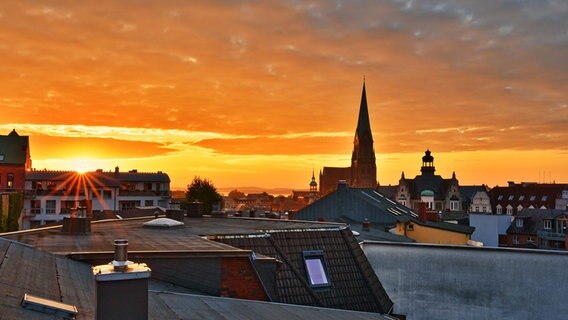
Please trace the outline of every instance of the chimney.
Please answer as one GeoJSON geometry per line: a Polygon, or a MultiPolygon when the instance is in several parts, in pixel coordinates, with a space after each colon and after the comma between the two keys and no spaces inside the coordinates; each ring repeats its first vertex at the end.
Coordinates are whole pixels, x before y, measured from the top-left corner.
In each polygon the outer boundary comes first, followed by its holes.
{"type": "Polygon", "coordinates": [[[419,210],[418,215],[420,220],[422,221],[426,221],[427,219],[427,211],[426,213],[427,208],[427,204],[424,202],[419,202],[419,210]]]}
{"type": "Polygon", "coordinates": [[[115,174],[117,174],[119,173],[119,168],[117,165],[115,168],[115,172],[114,170],[115,174]]]}
{"type": "Polygon", "coordinates": [[[346,180],[339,180],[338,183],[337,189],[338,191],[347,189],[347,187],[348,185],[346,180]]]}
{"type": "Polygon", "coordinates": [[[368,219],[369,218],[364,218],[362,225],[362,230],[365,231],[370,231],[370,223],[368,219]]]}
{"type": "Polygon", "coordinates": [[[148,281],[151,271],[145,263],[134,263],[128,260],[128,240],[124,239],[114,240],[114,260],[108,264],[93,267],[93,272],[96,282],[96,319],[121,319],[123,320],[148,319],[148,281]]]}
{"type": "Polygon", "coordinates": [[[85,234],[89,233],[91,230],[91,224],[90,219],[87,215],[87,208],[83,207],[79,207],[77,208],[72,208],[70,217],[64,217],[62,229],[62,233],[70,235],[85,234]]]}

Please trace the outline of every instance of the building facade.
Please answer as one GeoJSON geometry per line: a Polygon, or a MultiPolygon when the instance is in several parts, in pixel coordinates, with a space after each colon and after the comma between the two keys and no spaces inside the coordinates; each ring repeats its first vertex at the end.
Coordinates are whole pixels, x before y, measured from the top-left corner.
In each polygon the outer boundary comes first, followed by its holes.
{"type": "Polygon", "coordinates": [[[26,171],[31,169],[32,162],[31,160],[28,136],[20,136],[14,129],[9,135],[0,135],[0,192],[23,192],[25,176],[26,171]]]}
{"type": "Polygon", "coordinates": [[[88,214],[107,210],[118,211],[133,209],[137,207],[157,206],[165,208],[169,207],[170,197],[170,180],[167,174],[160,172],[152,173],[140,172],[133,170],[126,172],[120,172],[118,167],[113,171],[104,172],[100,170],[92,172],[80,173],[73,171],[34,170],[27,171],[24,192],[24,212],[22,219],[21,228],[26,229],[49,223],[62,221],[64,217],[69,217],[73,209],[80,207],[86,208],[88,214]]]}
{"type": "Polygon", "coordinates": [[[542,184],[530,182],[515,183],[511,181],[506,187],[494,187],[488,192],[491,198],[492,208],[492,213],[499,214],[515,215],[525,209],[554,209],[556,206],[556,199],[562,199],[563,190],[567,189],[568,185],[564,184],[542,184]]]}
{"type": "Polygon", "coordinates": [[[346,181],[348,185],[354,188],[377,188],[377,177],[376,158],[373,143],[374,145],[370,123],[366,95],[365,82],[363,86],[357,126],[354,139],[354,146],[351,161],[351,166],[342,168],[336,167],[324,167],[320,173],[320,194],[323,196],[337,189],[338,181],[342,180],[346,181]]]}
{"type": "Polygon", "coordinates": [[[394,200],[414,210],[418,210],[419,203],[423,202],[427,204],[427,209],[440,212],[443,211],[462,211],[462,196],[460,192],[459,182],[456,177],[455,171],[450,179],[445,179],[440,176],[435,174],[434,158],[431,154],[431,150],[426,150],[425,154],[422,158],[421,174],[412,179],[406,179],[403,171],[396,191],[394,200]]]}

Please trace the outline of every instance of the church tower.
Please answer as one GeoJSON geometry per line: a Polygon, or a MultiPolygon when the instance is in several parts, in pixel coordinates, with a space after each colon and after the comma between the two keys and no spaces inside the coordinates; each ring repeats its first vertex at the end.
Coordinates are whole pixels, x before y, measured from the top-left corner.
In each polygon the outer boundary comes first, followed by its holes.
{"type": "Polygon", "coordinates": [[[357,126],[354,139],[354,146],[351,163],[351,181],[350,186],[358,188],[376,188],[377,186],[376,159],[373,144],[373,139],[370,124],[366,95],[365,82],[363,83],[362,96],[360,106],[357,126]]]}

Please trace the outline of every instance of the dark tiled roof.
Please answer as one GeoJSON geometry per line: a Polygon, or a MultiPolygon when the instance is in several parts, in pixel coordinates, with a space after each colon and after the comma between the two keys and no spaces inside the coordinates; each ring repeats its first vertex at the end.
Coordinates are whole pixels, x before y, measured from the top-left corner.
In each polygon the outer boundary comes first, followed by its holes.
{"type": "Polygon", "coordinates": [[[77,181],[81,179],[85,179],[96,186],[120,187],[121,182],[160,182],[169,183],[170,181],[169,176],[162,172],[153,173],[131,172],[121,172],[117,173],[100,171],[88,172],[81,174],[75,171],[36,170],[26,172],[26,180],[45,181],[77,181]]]}
{"type": "Polygon", "coordinates": [[[489,191],[493,212],[496,212],[496,206],[501,205],[504,214],[506,209],[509,204],[513,209],[514,213],[516,213],[517,208],[520,204],[523,208],[528,208],[532,205],[534,209],[544,206],[548,209],[555,208],[555,201],[557,197],[560,197],[563,190],[568,189],[568,184],[546,184],[525,183],[521,184],[516,184],[505,187],[494,187],[489,191]]]}
{"type": "Polygon", "coordinates": [[[388,185],[390,186],[379,186],[377,189],[377,191],[391,199],[394,199],[398,186],[394,186],[388,185]]]}
{"type": "MultiPolygon", "coordinates": [[[[75,306],[79,309],[76,319],[95,319],[95,283],[90,265],[41,251],[16,242],[0,239],[0,319],[60,319],[53,315],[27,309],[19,306],[25,293],[75,306]]],[[[156,290],[155,280],[150,280],[148,319],[280,319],[284,320],[295,319],[311,319],[321,317],[332,319],[392,319],[392,317],[363,312],[289,305],[283,304],[214,297],[167,291],[171,290],[187,292],[187,289],[164,284],[156,290]]]]}
{"type": "Polygon", "coordinates": [[[371,222],[384,225],[395,225],[400,215],[407,215],[414,214],[410,209],[394,201],[373,189],[357,188],[351,188],[344,185],[334,192],[327,195],[299,211],[296,216],[299,219],[316,221],[321,217],[327,221],[334,221],[342,216],[361,224],[365,218],[371,222]]]}
{"type": "Polygon", "coordinates": [[[296,216],[299,219],[316,220],[321,217],[328,221],[334,221],[338,219],[347,219],[361,224],[365,218],[372,223],[386,226],[395,224],[399,221],[405,222],[412,221],[418,224],[440,229],[469,234],[473,233],[474,228],[450,223],[427,221],[420,221],[416,213],[410,209],[392,200],[380,193],[372,189],[354,188],[344,187],[320,199],[298,212],[296,216]]]}
{"type": "Polygon", "coordinates": [[[488,188],[484,185],[480,186],[460,186],[460,192],[463,197],[461,198],[469,203],[470,203],[472,199],[477,192],[484,191],[488,192],[488,188]]]}
{"type": "Polygon", "coordinates": [[[549,209],[523,209],[520,213],[515,216],[515,219],[511,223],[507,230],[507,234],[517,234],[536,235],[538,230],[543,230],[543,221],[547,219],[554,219],[560,216],[567,214],[567,211],[563,210],[549,209]],[[523,221],[523,226],[518,228],[516,220],[521,218],[523,221]]]}
{"type": "Polygon", "coordinates": [[[113,239],[129,239],[129,251],[162,251],[166,250],[190,252],[209,251],[215,252],[239,253],[240,249],[204,239],[193,232],[191,228],[174,228],[166,229],[144,228],[142,224],[155,218],[153,217],[92,222],[91,233],[71,236],[61,233],[61,227],[52,227],[40,229],[35,229],[7,234],[0,234],[2,236],[31,245],[42,250],[58,253],[83,252],[110,252],[114,250],[113,239]]]}
{"type": "Polygon", "coordinates": [[[151,292],[149,296],[149,311],[152,319],[258,319],[286,320],[301,319],[355,319],[359,320],[384,319],[395,319],[389,316],[372,313],[314,307],[298,306],[276,303],[213,297],[199,295],[162,292],[151,292]]]}
{"type": "Polygon", "coordinates": [[[0,238],[0,319],[55,319],[54,315],[49,315],[23,308],[19,305],[25,293],[67,304],[76,306],[79,312],[77,319],[94,319],[94,284],[92,280],[92,273],[90,265],[70,260],[63,257],[40,251],[25,245],[0,238]]]}
{"type": "Polygon", "coordinates": [[[8,136],[0,135],[0,155],[4,155],[4,160],[0,160],[0,164],[14,164],[25,165],[27,152],[29,151],[29,136],[19,136],[14,130],[8,136]]]}
{"type": "Polygon", "coordinates": [[[344,224],[266,219],[238,218],[186,218],[184,227],[165,229],[143,228],[142,224],[152,218],[139,218],[92,222],[90,234],[69,236],[61,233],[60,227],[55,227],[4,234],[3,236],[32,245],[40,249],[63,254],[72,253],[71,257],[93,259],[113,251],[113,239],[129,239],[129,256],[136,257],[141,261],[158,257],[165,251],[169,251],[186,254],[203,254],[207,252],[218,255],[249,256],[252,249],[261,257],[277,258],[286,265],[276,280],[279,301],[289,303],[375,312],[389,312],[392,304],[358,245],[357,241],[344,224]],[[302,257],[303,250],[323,249],[332,282],[331,289],[314,292],[305,286],[306,280],[302,257]],[[212,241],[199,237],[205,235],[218,241],[212,241]],[[91,252],[101,255],[86,257],[91,252]]]}
{"type": "Polygon", "coordinates": [[[217,241],[273,257],[283,262],[277,281],[277,293],[281,302],[288,303],[373,312],[388,313],[392,306],[392,302],[382,287],[353,235],[349,229],[305,232],[297,231],[271,233],[265,237],[218,237],[217,241]],[[332,288],[328,290],[317,290],[310,288],[307,282],[302,252],[310,250],[323,250],[326,264],[332,288]]]}
{"type": "Polygon", "coordinates": [[[447,187],[447,181],[438,175],[426,174],[417,176],[411,180],[411,195],[412,199],[421,199],[421,192],[425,190],[429,190],[434,192],[434,198],[437,200],[444,199],[447,187]]]}

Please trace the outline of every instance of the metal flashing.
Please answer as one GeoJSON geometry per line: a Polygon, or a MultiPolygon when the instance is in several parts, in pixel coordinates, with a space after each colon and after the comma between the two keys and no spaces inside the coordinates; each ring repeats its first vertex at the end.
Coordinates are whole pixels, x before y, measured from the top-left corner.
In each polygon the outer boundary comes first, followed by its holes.
{"type": "Polygon", "coordinates": [[[69,319],[75,319],[75,317],[78,313],[77,306],[71,305],[56,301],[48,299],[38,297],[25,293],[21,303],[22,307],[47,314],[51,314],[59,317],[63,317],[69,319]]]}

